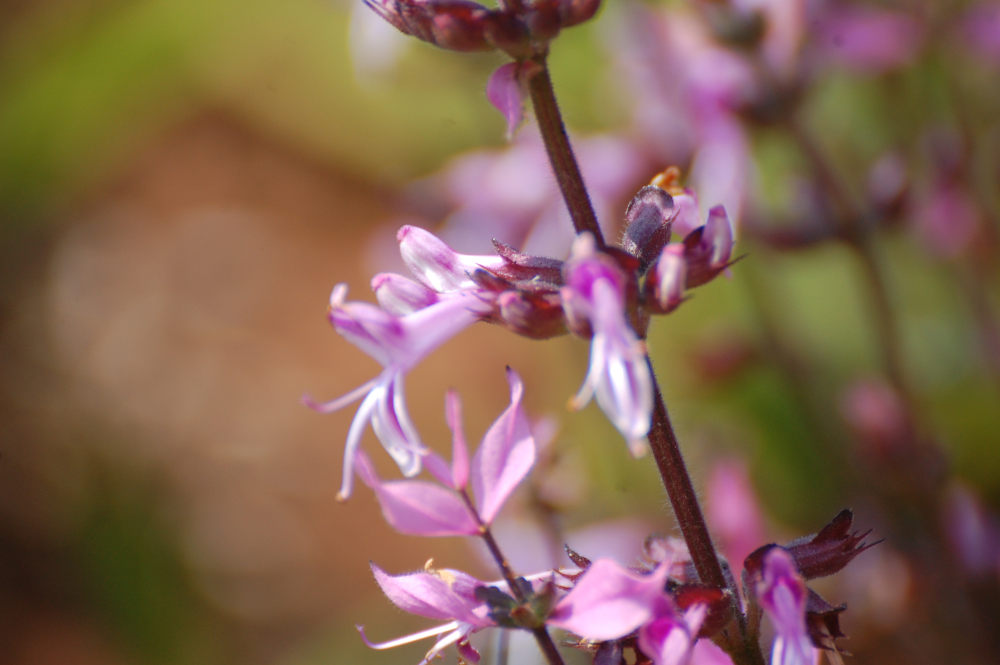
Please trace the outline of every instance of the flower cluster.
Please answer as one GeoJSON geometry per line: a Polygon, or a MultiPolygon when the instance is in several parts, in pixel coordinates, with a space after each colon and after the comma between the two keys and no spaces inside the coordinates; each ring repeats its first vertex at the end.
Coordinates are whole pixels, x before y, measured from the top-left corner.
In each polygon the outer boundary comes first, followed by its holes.
{"type": "MultiPolygon", "coordinates": [[[[715,552],[657,387],[645,341],[653,317],[673,312],[697,289],[728,270],[734,261],[735,227],[748,194],[749,149],[746,124],[788,121],[811,71],[801,55],[834,45],[860,61],[890,68],[918,37],[888,14],[873,16],[822,8],[818,45],[805,44],[805,6],[770,2],[710,3],[698,19],[683,15],[665,30],[669,61],[680,75],[647,87],[650,109],[682,102],[693,145],[678,161],[690,162],[705,209],[693,190],[680,186],[680,168],[670,167],[638,191],[626,208],[618,243],[606,242],[563,128],[545,62],[550,43],[560,30],[592,18],[600,0],[501,0],[495,9],[465,0],[364,0],[366,4],[400,31],[449,50],[501,50],[513,58],[490,77],[486,97],[505,114],[510,136],[519,125],[527,96],[535,106],[540,142],[523,141],[507,154],[540,155],[543,146],[556,175],[576,235],[568,246],[537,254],[523,248],[548,196],[524,196],[509,205],[513,245],[493,239],[491,254],[463,254],[428,230],[410,224],[397,231],[400,254],[411,275],[379,274],[371,281],[378,305],[347,301],[345,285],[334,287],[328,315],[334,329],[383,365],[381,375],[344,396],[312,407],[327,413],[361,400],[347,436],[340,496],[350,495],[355,475],[374,492],[386,521],[401,534],[482,539],[502,577],[493,583],[428,562],[422,571],[393,575],[371,564],[377,584],[396,607],[444,623],[385,643],[364,641],[377,650],[435,637],[422,665],[454,644],[463,662],[479,662],[471,635],[486,629],[530,630],[550,665],[563,663],[549,630],[567,632],[570,645],[591,653],[597,665],[696,665],[760,662],[761,623],[765,616],[773,627],[772,664],[814,665],[819,649],[837,655],[842,606],[833,606],[806,585],[809,580],[838,572],[870,546],[867,533],[852,532],[853,514],[845,510],[816,534],[785,545],[758,545],[759,524],[735,528],[753,534],[728,551],[729,563],[715,552]],[[522,405],[525,389],[518,375],[509,369],[510,402],[471,457],[462,428],[460,400],[453,392],[446,397],[446,419],[453,436],[450,462],[423,443],[405,407],[404,378],[409,370],[449,339],[476,322],[488,322],[534,340],[570,334],[590,341],[590,364],[570,407],[581,408],[594,398],[637,457],[651,444],[686,543],[649,537],[642,560],[629,567],[609,558],[590,559],[566,547],[572,565],[521,575],[513,570],[491,528],[506,502],[536,463],[537,447],[522,405]],[[385,480],[359,445],[368,423],[405,478],[385,480]],[[860,26],[900,37],[883,52],[872,51],[872,38],[856,39],[860,26]]],[[[484,200],[522,194],[524,182],[538,180],[535,169],[519,173],[499,187],[482,187],[482,170],[470,169],[471,193],[459,196],[457,216],[474,217],[477,233],[492,222],[477,206],[484,200]]],[[[635,27],[637,61],[663,54],[642,36],[661,22],[635,27]]],[[[599,200],[613,198],[616,180],[598,186],[599,200]]],[[[629,7],[626,16],[657,15],[652,8],[629,7]]]]}
{"type": "Polygon", "coordinates": [[[549,41],[556,37],[562,28],[573,26],[591,19],[600,6],[600,0],[519,0],[501,3],[500,8],[490,9],[470,0],[364,0],[365,4],[400,31],[445,49],[460,51],[476,51],[500,49],[518,58],[528,57],[546,49],[549,41]]]}
{"type": "MultiPolygon", "coordinates": [[[[651,537],[646,543],[642,561],[630,568],[610,559],[592,560],[566,547],[574,566],[517,577],[504,567],[507,579],[485,582],[459,570],[434,568],[430,561],[422,571],[392,575],[372,563],[375,580],[392,603],[408,612],[445,623],[385,642],[371,642],[359,626],[365,643],[375,649],[386,649],[436,637],[421,665],[454,644],[465,662],[478,662],[480,656],[470,642],[470,635],[488,628],[555,628],[574,635],[573,645],[597,655],[597,662],[620,662],[623,654],[632,650],[638,662],[665,665],[731,662],[722,650],[701,638],[718,638],[731,619],[736,600],[728,590],[700,584],[684,546],[672,540],[651,537]]],[[[535,447],[522,406],[523,386],[515,373],[508,371],[512,401],[487,432],[471,461],[461,426],[460,401],[455,393],[448,395],[446,416],[453,433],[451,465],[432,452],[426,462],[434,481],[379,479],[364,454],[359,455],[358,474],[374,491],[387,522],[402,533],[424,536],[490,537],[490,526],[515,488],[528,475],[535,461],[535,447]]],[[[868,533],[851,532],[852,514],[845,510],[820,532],[784,546],[766,545],[754,551],[744,562],[744,592],[749,605],[763,610],[775,627],[772,662],[784,665],[812,665],[816,648],[836,650],[835,638],[841,637],[838,615],[846,608],[832,606],[805,585],[805,580],[835,573],[872,544],[863,542],[868,533]]]]}
{"type": "Polygon", "coordinates": [[[330,298],[329,320],[338,332],[378,361],[384,368],[380,376],[340,398],[324,403],[305,401],[318,410],[331,413],[358,399],[362,400],[348,434],[341,496],[348,497],[352,487],[352,472],[365,425],[370,422],[375,433],[406,476],[417,475],[427,454],[405,406],[404,374],[452,336],[479,320],[494,322],[524,336],[543,339],[568,332],[591,339],[591,361],[585,380],[571,404],[579,409],[594,396],[636,455],[642,452],[651,420],[653,393],[643,337],[651,314],[671,313],[684,299],[686,290],[707,283],[730,265],[734,240],[733,228],[721,206],[712,209],[705,224],[698,224],[697,202],[692,192],[678,189],[673,171],[668,181],[676,196],[653,184],[643,188],[628,206],[622,248],[598,248],[593,237],[583,234],[576,240],[566,261],[520,253],[511,247],[494,241],[496,255],[467,255],[456,252],[432,233],[414,226],[403,226],[397,235],[402,259],[416,279],[396,274],[379,274],[371,282],[380,306],[346,300],[346,285],[337,285],[330,298]],[[684,232],[682,242],[669,243],[674,229],[684,232]]]}

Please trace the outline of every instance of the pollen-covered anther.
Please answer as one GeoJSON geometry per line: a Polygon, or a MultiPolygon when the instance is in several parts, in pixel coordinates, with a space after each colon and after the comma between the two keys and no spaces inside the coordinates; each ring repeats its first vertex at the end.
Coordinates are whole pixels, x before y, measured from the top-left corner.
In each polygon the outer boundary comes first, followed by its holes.
{"type": "Polygon", "coordinates": [[[673,196],[683,194],[684,190],[680,183],[681,179],[681,169],[673,164],[657,174],[650,180],[649,184],[664,190],[673,196]]]}

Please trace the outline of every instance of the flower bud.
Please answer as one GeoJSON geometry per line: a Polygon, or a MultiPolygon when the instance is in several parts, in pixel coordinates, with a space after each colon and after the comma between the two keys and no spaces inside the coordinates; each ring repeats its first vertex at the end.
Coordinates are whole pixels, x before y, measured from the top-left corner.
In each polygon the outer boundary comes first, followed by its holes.
{"type": "MultiPolygon", "coordinates": [[[[811,579],[831,575],[841,570],[860,553],[882,541],[866,543],[865,538],[870,534],[871,530],[860,533],[852,531],[853,513],[848,508],[838,514],[833,520],[817,533],[794,541],[782,547],[793,557],[797,569],[805,579],[811,579]]],[[[771,544],[757,549],[747,557],[744,563],[745,570],[752,576],[760,572],[765,557],[770,550],[779,546],[771,544]]]]}
{"type": "Polygon", "coordinates": [[[485,31],[491,12],[479,4],[464,0],[364,0],[365,4],[400,31],[446,49],[460,51],[470,51],[489,50],[492,46],[486,39],[485,31]]]}
{"type": "Polygon", "coordinates": [[[649,274],[644,285],[647,304],[656,313],[666,314],[677,308],[684,299],[684,295],[687,277],[687,266],[684,256],[684,246],[678,242],[665,246],[649,274]]]}
{"type": "Polygon", "coordinates": [[[379,273],[373,277],[371,285],[377,300],[383,309],[393,315],[402,316],[427,307],[438,301],[438,296],[436,292],[417,282],[398,274],[392,273],[379,273]]]}
{"type": "Polygon", "coordinates": [[[600,6],[602,0],[560,0],[559,5],[559,12],[563,27],[570,27],[584,22],[592,18],[600,6]]]}
{"type": "Polygon", "coordinates": [[[734,230],[723,206],[714,206],[709,212],[708,219],[705,225],[695,230],[684,239],[685,258],[687,263],[687,288],[694,288],[710,281],[729,265],[734,243],[734,230]]]}
{"type": "Polygon", "coordinates": [[[672,219],[675,212],[672,197],[665,191],[653,185],[647,185],[640,190],[628,205],[625,215],[626,227],[621,245],[624,250],[640,260],[640,269],[644,271],[659,255],[670,239],[672,219]]]}

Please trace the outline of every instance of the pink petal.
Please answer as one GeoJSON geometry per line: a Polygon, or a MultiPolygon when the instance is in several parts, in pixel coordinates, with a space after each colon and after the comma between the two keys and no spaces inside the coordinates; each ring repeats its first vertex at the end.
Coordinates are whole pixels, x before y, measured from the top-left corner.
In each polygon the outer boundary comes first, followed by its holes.
{"type": "Polygon", "coordinates": [[[486,434],[472,461],[471,474],[471,486],[476,498],[480,517],[486,524],[492,521],[515,488],[526,476],[535,462],[535,445],[528,421],[521,407],[523,385],[519,376],[508,367],[508,380],[511,390],[511,404],[497,419],[486,434]]]}
{"type": "Polygon", "coordinates": [[[412,535],[437,536],[471,535],[479,533],[479,526],[460,497],[452,491],[426,481],[405,480],[386,482],[379,481],[367,456],[359,452],[353,464],[363,482],[374,490],[386,521],[399,532],[412,535]]]}
{"type": "Polygon", "coordinates": [[[449,392],[446,398],[446,420],[453,434],[452,467],[452,486],[457,489],[465,488],[469,479],[469,460],[468,449],[462,428],[461,415],[461,402],[457,393],[449,392]]]}
{"type": "Polygon", "coordinates": [[[481,604],[475,597],[475,589],[485,584],[462,571],[447,569],[390,575],[373,563],[371,568],[377,583],[392,603],[405,611],[432,619],[445,620],[456,620],[477,625],[484,625],[489,623],[472,611],[481,604]]]}
{"type": "Polygon", "coordinates": [[[495,107],[504,115],[507,123],[507,138],[511,138],[524,117],[524,102],[521,84],[519,80],[519,71],[521,67],[518,63],[513,62],[501,66],[491,75],[487,83],[486,94],[489,101],[495,107]]]}
{"type": "Polygon", "coordinates": [[[628,634],[640,626],[650,621],[665,599],[664,585],[668,571],[668,565],[660,565],[653,574],[643,576],[632,572],[610,559],[599,559],[591,565],[568,594],[557,605],[549,621],[551,625],[571,631],[588,640],[603,640],[616,639],[628,634]]]}

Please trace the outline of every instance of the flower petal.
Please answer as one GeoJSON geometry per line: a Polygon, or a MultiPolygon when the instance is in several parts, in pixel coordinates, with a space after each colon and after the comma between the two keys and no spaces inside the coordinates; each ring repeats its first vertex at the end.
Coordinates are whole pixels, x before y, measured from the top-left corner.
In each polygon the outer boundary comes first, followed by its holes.
{"type": "Polygon", "coordinates": [[[507,123],[507,138],[510,139],[524,118],[524,100],[519,75],[520,63],[512,62],[501,66],[491,75],[487,83],[486,94],[489,101],[495,107],[504,115],[507,123]]]}
{"type": "Polygon", "coordinates": [[[473,611],[483,603],[475,598],[475,588],[486,586],[483,582],[461,571],[446,569],[391,575],[372,562],[371,568],[377,583],[392,603],[404,611],[437,620],[455,620],[481,627],[491,625],[489,621],[473,611]]]}
{"type": "Polygon", "coordinates": [[[480,518],[486,523],[491,522],[514,489],[526,476],[535,462],[536,451],[528,420],[521,406],[523,387],[520,377],[508,367],[508,380],[511,391],[511,403],[489,429],[472,461],[470,482],[475,495],[480,518]]]}
{"type": "Polygon", "coordinates": [[[623,637],[652,619],[657,610],[665,600],[664,586],[669,568],[667,564],[660,565],[651,575],[638,575],[610,559],[599,559],[590,566],[572,589],[556,606],[548,622],[552,625],[573,632],[588,640],[602,641],[623,637]]]}
{"type": "Polygon", "coordinates": [[[362,481],[374,490],[386,521],[400,533],[425,536],[453,536],[479,534],[479,525],[461,498],[452,491],[426,481],[406,480],[383,482],[378,478],[371,463],[363,452],[358,451],[354,464],[362,481]]]}

